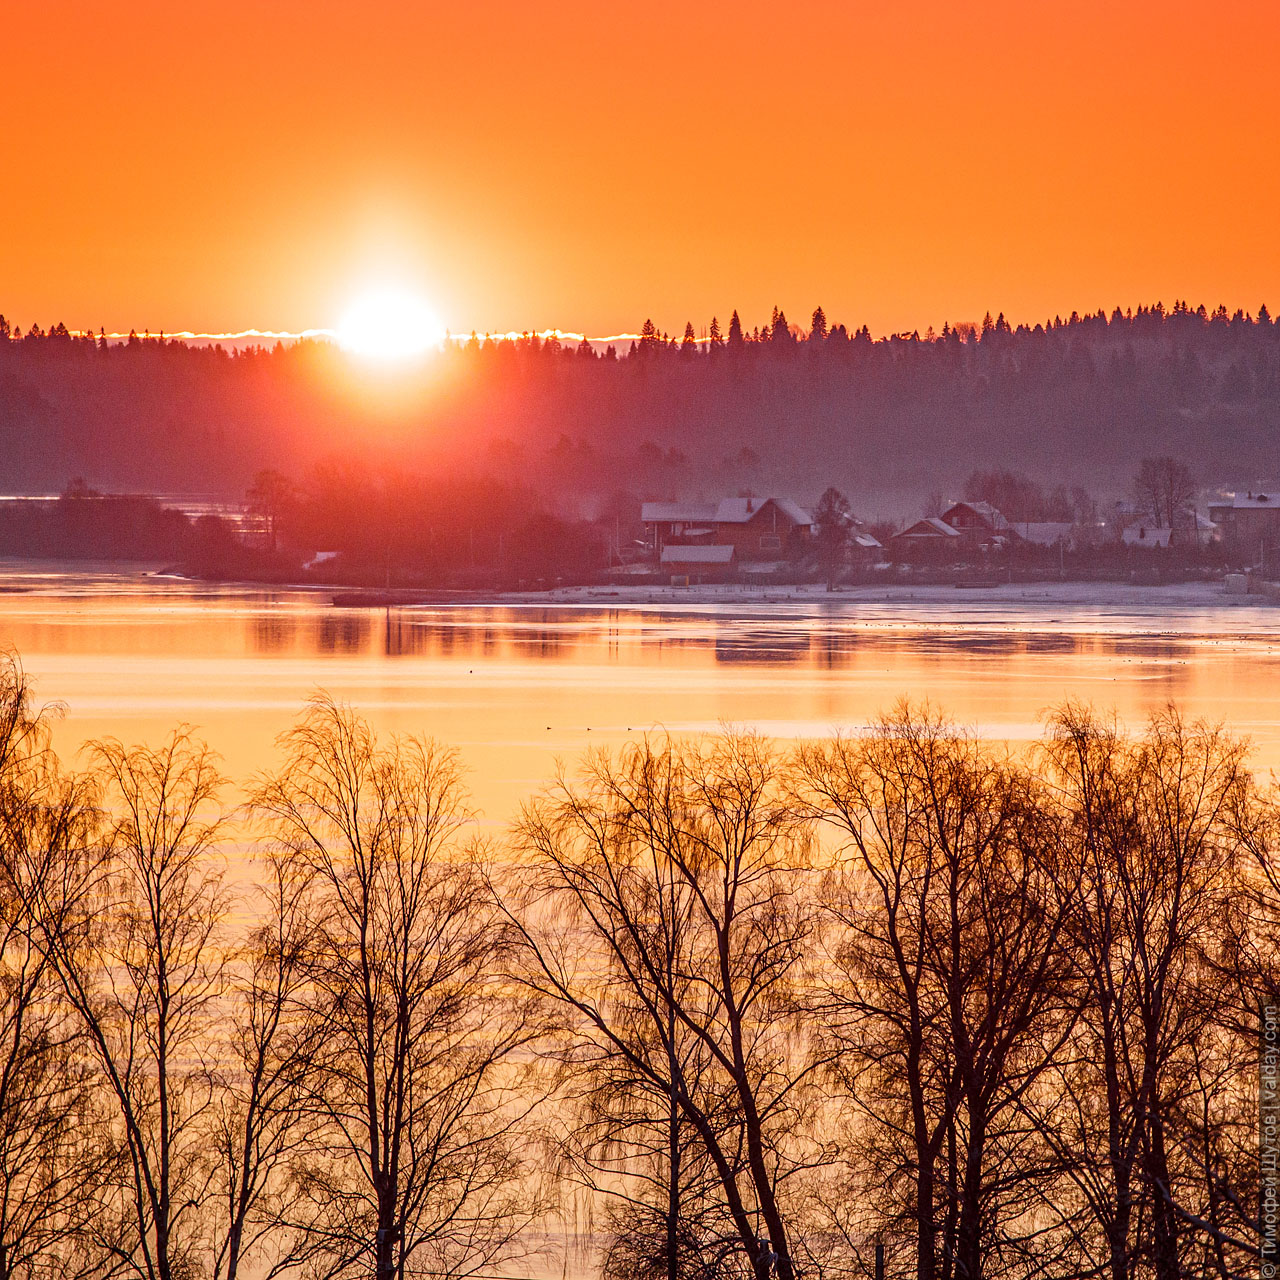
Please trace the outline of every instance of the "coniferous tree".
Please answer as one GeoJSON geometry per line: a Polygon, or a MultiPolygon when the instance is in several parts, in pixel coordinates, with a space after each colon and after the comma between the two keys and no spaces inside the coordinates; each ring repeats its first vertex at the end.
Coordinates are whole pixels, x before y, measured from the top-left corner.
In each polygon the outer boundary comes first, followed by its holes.
{"type": "Polygon", "coordinates": [[[827,488],[821,496],[814,512],[814,523],[817,529],[816,537],[820,557],[825,573],[827,590],[831,591],[844,560],[851,533],[851,518],[850,507],[847,497],[833,486],[827,488]]]}

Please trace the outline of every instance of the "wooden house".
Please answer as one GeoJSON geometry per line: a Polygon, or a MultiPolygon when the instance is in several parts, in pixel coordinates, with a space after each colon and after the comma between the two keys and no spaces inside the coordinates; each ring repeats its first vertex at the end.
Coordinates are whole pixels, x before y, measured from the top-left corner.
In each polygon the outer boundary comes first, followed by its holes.
{"type": "Polygon", "coordinates": [[[889,549],[894,559],[906,563],[931,563],[950,562],[963,555],[965,550],[965,539],[961,532],[939,517],[925,517],[890,538],[889,549]]]}
{"type": "Polygon", "coordinates": [[[735,548],[730,545],[689,545],[667,544],[661,551],[660,564],[663,571],[672,575],[673,580],[679,580],[681,585],[691,585],[697,583],[727,581],[735,575],[737,568],[735,548]]]}
{"type": "Polygon", "coordinates": [[[1262,491],[1249,490],[1245,493],[1233,493],[1228,499],[1209,504],[1209,518],[1215,526],[1229,555],[1238,563],[1271,565],[1280,553],[1280,490],[1262,491]]]}
{"type": "Polygon", "coordinates": [[[739,497],[722,499],[715,503],[646,502],[642,505],[642,519],[651,545],[661,560],[664,549],[671,546],[730,546],[740,562],[778,561],[793,558],[807,547],[811,538],[811,517],[808,511],[786,498],[739,497]]]}
{"type": "Polygon", "coordinates": [[[951,527],[961,536],[966,550],[989,551],[1005,545],[1016,537],[1012,527],[1002,514],[988,502],[960,502],[954,504],[941,514],[940,519],[951,527]]]}

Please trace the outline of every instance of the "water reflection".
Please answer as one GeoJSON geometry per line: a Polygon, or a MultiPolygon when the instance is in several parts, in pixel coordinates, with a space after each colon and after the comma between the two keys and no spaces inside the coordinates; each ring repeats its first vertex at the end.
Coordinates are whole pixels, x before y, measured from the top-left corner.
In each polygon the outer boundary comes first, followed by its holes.
{"type": "Polygon", "coordinates": [[[821,636],[796,628],[790,633],[765,629],[746,634],[737,629],[717,628],[714,640],[714,653],[716,661],[722,663],[743,663],[764,664],[800,662],[810,657],[815,645],[821,642],[821,636]]]}
{"type": "Polygon", "coordinates": [[[498,824],[556,767],[588,745],[617,746],[655,727],[686,733],[733,721],[785,738],[862,726],[905,694],[929,700],[962,722],[1020,743],[1038,734],[1041,714],[1068,695],[1099,704],[1135,724],[1170,700],[1253,737],[1262,767],[1280,766],[1280,649],[1271,632],[1232,630],[1210,613],[1184,616],[1185,634],[1174,634],[1167,616],[1100,627],[1096,610],[1030,606],[975,618],[972,609],[782,606],[772,609],[473,607],[335,609],[325,596],[295,592],[259,592],[159,583],[119,590],[46,581],[27,593],[0,593],[0,642],[18,649],[44,698],[64,700],[70,713],[55,729],[61,750],[104,733],[155,741],[181,720],[193,721],[224,757],[226,773],[241,781],[274,762],[274,739],[318,687],[359,706],[383,730],[432,734],[461,748],[478,806],[498,824]]]}
{"type": "Polygon", "coordinates": [[[317,653],[327,653],[358,654],[367,650],[372,633],[371,621],[365,611],[337,610],[321,615],[317,620],[315,629],[317,653]]]}
{"type": "Polygon", "coordinates": [[[697,658],[728,666],[809,665],[822,670],[842,669],[857,661],[908,657],[921,664],[961,659],[980,663],[1021,658],[1110,660],[1170,668],[1194,660],[1207,644],[1203,637],[1105,635],[1012,628],[942,628],[935,625],[882,629],[855,620],[793,619],[781,626],[776,618],[715,618],[586,610],[528,611],[501,609],[416,610],[407,608],[322,610],[311,613],[254,614],[246,619],[248,649],[267,656],[285,651],[447,660],[475,656],[491,659],[542,662],[639,660],[648,663],[697,658]]]}
{"type": "Polygon", "coordinates": [[[253,646],[256,651],[263,653],[277,653],[288,649],[294,644],[297,627],[297,621],[287,615],[268,615],[252,617],[250,624],[253,646]]]}

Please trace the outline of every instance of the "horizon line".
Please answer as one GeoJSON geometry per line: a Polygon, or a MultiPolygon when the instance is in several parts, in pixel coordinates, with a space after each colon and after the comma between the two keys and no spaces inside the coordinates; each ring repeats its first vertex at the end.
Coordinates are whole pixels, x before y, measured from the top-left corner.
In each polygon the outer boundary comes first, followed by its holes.
{"type": "MultiPolygon", "coordinates": [[[[234,331],[159,330],[153,334],[150,330],[106,331],[100,326],[99,330],[68,328],[73,337],[104,337],[110,342],[125,342],[132,336],[145,340],[172,340],[201,343],[261,341],[294,342],[317,338],[338,343],[337,331],[330,327],[313,327],[295,331],[250,328],[234,331]]],[[[485,341],[515,341],[531,337],[544,341],[551,339],[601,346],[642,341],[643,335],[638,332],[624,332],[600,336],[589,336],[582,332],[553,327],[536,330],[479,331],[455,332],[446,328],[441,344],[462,345],[474,339],[485,341]]],[[[1183,299],[1176,299],[1170,308],[1160,301],[1127,308],[1124,314],[1127,319],[1141,311],[1154,311],[1158,305],[1167,318],[1183,308],[1192,315],[1203,311],[1211,318],[1227,308],[1222,303],[1212,310],[1202,303],[1193,308],[1183,299]]],[[[925,340],[931,331],[936,338],[944,334],[930,323],[922,334],[919,328],[887,331],[877,336],[885,339],[918,337],[925,340]]],[[[983,320],[965,319],[944,323],[944,329],[977,331],[983,327],[983,320]]],[[[1102,315],[1110,321],[1118,306],[1109,311],[1105,307],[1083,313],[1073,310],[1070,314],[1082,320],[1102,315]]],[[[1237,307],[1230,315],[1240,314],[1254,322],[1266,305],[1262,302],[1256,312],[1237,307]]],[[[1037,325],[1054,326],[1054,319],[1029,324],[1026,320],[1010,326],[1015,331],[1022,328],[1034,330],[1037,325]]],[[[709,346],[711,339],[705,330],[693,339],[698,347],[709,346]]],[[[793,323],[788,326],[795,332],[808,333],[804,326],[793,323]]],[[[682,342],[682,335],[666,334],[667,341],[682,342]]],[[[1065,326],[1071,321],[1058,315],[1057,321],[1065,326]]]]}
{"type": "MultiPolygon", "coordinates": [[[[135,329],[128,332],[98,330],[68,329],[74,337],[104,337],[109,341],[127,341],[132,336],[145,340],[174,340],[208,342],[260,339],[282,341],[298,341],[317,338],[337,341],[337,331],[331,328],[312,328],[296,331],[249,328],[240,331],[210,332],[160,330],[153,334],[149,329],[140,333],[135,329]]],[[[553,337],[560,340],[606,344],[628,341],[640,341],[642,335],[638,333],[624,333],[590,338],[585,333],[553,329],[495,332],[480,332],[475,330],[458,334],[447,329],[443,341],[459,344],[469,342],[473,337],[487,341],[516,341],[526,337],[536,337],[544,341],[553,337]]],[[[699,338],[699,345],[708,342],[708,338],[699,338]]]]}

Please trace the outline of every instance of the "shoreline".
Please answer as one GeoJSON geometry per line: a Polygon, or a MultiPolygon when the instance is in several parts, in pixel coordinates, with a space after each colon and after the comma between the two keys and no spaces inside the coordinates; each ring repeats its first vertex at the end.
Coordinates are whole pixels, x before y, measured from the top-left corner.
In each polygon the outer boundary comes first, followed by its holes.
{"type": "Polygon", "coordinates": [[[179,574],[154,562],[22,560],[0,557],[0,596],[31,598],[62,590],[80,594],[111,594],[117,590],[215,596],[306,597],[338,610],[402,610],[409,614],[430,609],[535,609],[652,611],[720,617],[836,618],[854,621],[903,621],[974,626],[1064,624],[1077,628],[1089,619],[1102,624],[1139,624],[1154,630],[1173,628],[1207,613],[1229,613],[1269,632],[1280,618],[1274,613],[1280,601],[1275,595],[1228,593],[1222,580],[1163,584],[1124,582],[1069,581],[986,585],[864,584],[843,586],[829,592],[819,583],[783,587],[706,584],[687,587],[604,585],[565,586],[541,591],[381,590],[312,582],[264,583],[247,580],[211,580],[179,574]],[[1038,617],[1059,610],[1071,611],[1072,618],[1038,617]]]}
{"type": "Polygon", "coordinates": [[[1178,608],[1194,607],[1275,606],[1280,600],[1263,594],[1229,594],[1221,582],[1193,582],[1169,584],[1144,584],[1124,582],[1068,581],[1064,582],[965,586],[933,584],[851,585],[828,592],[822,584],[804,584],[792,587],[754,587],[705,585],[693,587],[625,587],[603,586],[564,587],[541,592],[490,593],[496,603],[551,603],[567,605],[617,602],[632,605],[722,606],[743,604],[814,605],[840,606],[873,603],[912,604],[1055,604],[1104,606],[1138,601],[1178,608]]]}

